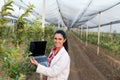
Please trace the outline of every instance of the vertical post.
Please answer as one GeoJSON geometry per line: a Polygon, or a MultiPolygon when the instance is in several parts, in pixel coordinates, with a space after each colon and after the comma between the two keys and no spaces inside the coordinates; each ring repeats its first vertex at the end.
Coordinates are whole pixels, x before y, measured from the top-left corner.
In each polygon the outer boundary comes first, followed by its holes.
{"type": "Polygon", "coordinates": [[[45,10],[46,2],[47,1],[43,0],[43,6],[42,19],[42,27],[44,31],[45,23],[45,12],[46,14],[45,10]]]}
{"type": "MultiPolygon", "coordinates": [[[[42,23],[43,35],[44,33],[45,21],[46,8],[46,0],[43,0],[43,4],[42,17],[42,23]]],[[[43,80],[43,76],[44,75],[40,74],[40,80],[43,80]]],[[[44,38],[43,36],[43,40],[44,42],[44,38]]]]}
{"type": "Polygon", "coordinates": [[[97,55],[99,55],[99,50],[100,38],[100,17],[101,13],[99,11],[98,18],[99,18],[98,21],[99,21],[98,24],[98,37],[97,50],[97,55]]]}
{"type": "MultiPolygon", "coordinates": [[[[58,29],[60,26],[60,15],[59,13],[58,20],[58,29]]],[[[60,14],[60,9],[59,12],[60,14]]]]}
{"type": "Polygon", "coordinates": [[[59,22],[60,24],[59,18],[58,16],[58,29],[60,26],[59,22]]]}
{"type": "Polygon", "coordinates": [[[81,43],[82,41],[82,25],[81,27],[81,43]]]}
{"type": "Polygon", "coordinates": [[[6,0],[4,0],[4,5],[6,2],[6,0]]]}
{"type": "Polygon", "coordinates": [[[19,14],[20,16],[20,12],[21,8],[19,6],[19,14]]]}
{"type": "Polygon", "coordinates": [[[61,22],[62,27],[64,27],[63,24],[63,22],[61,22]]]}
{"type": "Polygon", "coordinates": [[[87,47],[87,43],[88,35],[88,25],[85,26],[87,26],[86,33],[86,45],[87,47]]]}
{"type": "Polygon", "coordinates": [[[110,28],[110,35],[109,35],[111,39],[112,42],[112,34],[111,36],[112,30],[112,23],[111,21],[110,28]]]}

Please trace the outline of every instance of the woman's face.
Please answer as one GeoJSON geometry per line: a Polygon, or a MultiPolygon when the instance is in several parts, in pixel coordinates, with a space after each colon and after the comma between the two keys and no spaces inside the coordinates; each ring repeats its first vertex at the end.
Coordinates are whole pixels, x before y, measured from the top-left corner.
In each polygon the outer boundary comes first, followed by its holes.
{"type": "Polygon", "coordinates": [[[64,39],[62,34],[58,33],[57,32],[54,36],[54,46],[57,48],[61,48],[62,47],[64,42],[65,42],[66,39],[64,39]]]}

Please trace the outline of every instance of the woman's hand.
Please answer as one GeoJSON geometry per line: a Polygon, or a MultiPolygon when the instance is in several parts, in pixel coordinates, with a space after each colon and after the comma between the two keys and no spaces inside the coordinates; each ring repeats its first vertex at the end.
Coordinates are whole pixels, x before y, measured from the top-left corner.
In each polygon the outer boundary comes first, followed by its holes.
{"type": "Polygon", "coordinates": [[[33,65],[38,66],[38,62],[33,58],[35,57],[31,57],[30,60],[33,65]]]}

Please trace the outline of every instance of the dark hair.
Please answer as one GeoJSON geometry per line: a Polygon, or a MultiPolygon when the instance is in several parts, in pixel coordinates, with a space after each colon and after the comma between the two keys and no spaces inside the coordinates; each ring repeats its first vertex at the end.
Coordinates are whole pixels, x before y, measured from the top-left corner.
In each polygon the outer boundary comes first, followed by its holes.
{"type": "Polygon", "coordinates": [[[65,40],[66,38],[66,40],[63,44],[63,45],[68,53],[68,45],[66,33],[62,30],[57,30],[54,35],[57,33],[62,35],[65,40]]]}

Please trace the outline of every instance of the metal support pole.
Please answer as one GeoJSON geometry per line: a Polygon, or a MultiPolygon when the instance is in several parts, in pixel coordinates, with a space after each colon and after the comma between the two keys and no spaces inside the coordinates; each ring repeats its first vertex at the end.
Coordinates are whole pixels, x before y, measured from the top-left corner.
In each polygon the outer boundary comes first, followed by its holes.
{"type": "Polygon", "coordinates": [[[97,50],[97,55],[99,55],[99,50],[100,38],[100,17],[101,13],[99,12],[98,18],[99,18],[98,22],[99,20],[98,27],[98,37],[97,50]]]}
{"type": "Polygon", "coordinates": [[[58,28],[60,28],[60,18],[58,16],[58,28]]]}
{"type": "Polygon", "coordinates": [[[4,5],[6,2],[6,0],[4,0],[4,5]]]}
{"type": "MultiPolygon", "coordinates": [[[[43,34],[44,34],[45,21],[45,16],[46,10],[45,12],[46,6],[46,0],[43,0],[43,7],[42,18],[42,22],[43,34]]],[[[40,80],[43,80],[43,76],[44,75],[40,74],[40,80]]],[[[43,36],[43,40],[44,42],[44,38],[43,36]]]]}
{"type": "Polygon", "coordinates": [[[65,27],[63,25],[63,21],[62,23],[61,21],[62,27],[65,27]]]}
{"type": "Polygon", "coordinates": [[[88,34],[88,26],[87,24],[86,35],[86,46],[87,46],[88,34]]]}
{"type": "Polygon", "coordinates": [[[111,35],[112,31],[112,22],[110,25],[110,35],[109,35],[111,39],[112,42],[112,33],[111,35]]]}
{"type": "Polygon", "coordinates": [[[81,30],[81,43],[82,41],[82,25],[81,28],[80,32],[81,30]]]}
{"type": "MultiPolygon", "coordinates": [[[[61,22],[60,19],[61,21],[60,13],[60,9],[59,11],[58,22],[58,28],[60,28],[60,24],[61,22]]],[[[63,26],[62,25],[62,27],[63,27],[63,26]]]]}
{"type": "Polygon", "coordinates": [[[46,0],[43,0],[43,6],[42,19],[42,26],[43,30],[45,26],[45,13],[47,12],[45,12],[46,0]]]}

